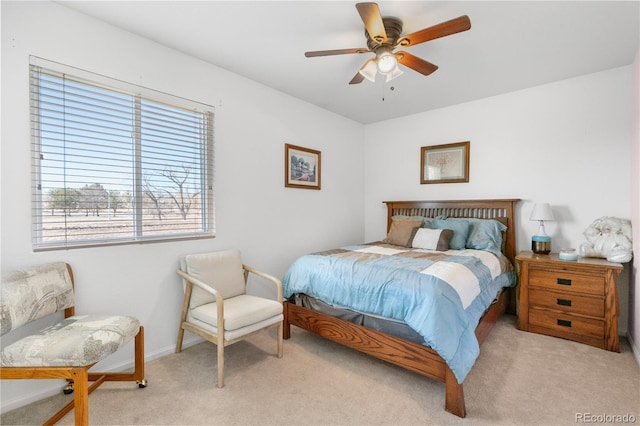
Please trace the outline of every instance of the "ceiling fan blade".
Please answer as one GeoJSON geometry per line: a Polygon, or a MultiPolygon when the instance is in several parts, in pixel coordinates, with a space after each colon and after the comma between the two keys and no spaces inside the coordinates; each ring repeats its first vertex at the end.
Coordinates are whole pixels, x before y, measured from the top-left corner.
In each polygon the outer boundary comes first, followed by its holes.
{"type": "Polygon", "coordinates": [[[426,76],[434,72],[438,69],[438,66],[415,56],[404,51],[396,52],[396,57],[399,63],[412,69],[426,76]]]}
{"type": "Polygon", "coordinates": [[[349,49],[339,49],[333,50],[315,51],[305,52],[305,57],[312,57],[325,56],[345,54],[365,53],[369,51],[367,48],[353,48],[349,49]]]}
{"type": "Polygon", "coordinates": [[[359,71],[352,79],[349,83],[350,85],[353,84],[357,84],[361,83],[364,79],[365,78],[359,71]]]}
{"type": "Polygon", "coordinates": [[[382,44],[387,40],[387,36],[383,21],[377,3],[357,3],[356,7],[359,13],[368,33],[372,40],[375,40],[378,44],[382,44]]]}
{"type": "Polygon", "coordinates": [[[405,46],[411,46],[442,37],[468,30],[471,28],[471,23],[468,16],[465,15],[410,34],[402,37],[398,40],[397,45],[405,46]]]}

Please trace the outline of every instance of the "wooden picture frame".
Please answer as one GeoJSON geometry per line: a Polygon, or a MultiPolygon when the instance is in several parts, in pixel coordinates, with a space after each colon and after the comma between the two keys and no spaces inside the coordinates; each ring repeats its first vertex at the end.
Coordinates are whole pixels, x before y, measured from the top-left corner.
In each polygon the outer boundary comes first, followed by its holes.
{"type": "Polygon", "coordinates": [[[469,140],[464,142],[427,146],[421,147],[421,184],[450,183],[454,183],[469,182],[469,164],[470,144],[469,140]]]}
{"type": "Polygon", "coordinates": [[[289,144],[285,144],[285,187],[295,188],[312,189],[321,190],[321,152],[319,151],[289,144]]]}

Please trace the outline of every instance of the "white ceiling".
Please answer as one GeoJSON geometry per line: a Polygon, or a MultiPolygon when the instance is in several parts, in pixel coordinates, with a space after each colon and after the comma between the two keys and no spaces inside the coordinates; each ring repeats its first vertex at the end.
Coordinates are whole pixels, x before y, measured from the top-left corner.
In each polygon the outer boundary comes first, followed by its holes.
{"type": "Polygon", "coordinates": [[[409,52],[439,66],[436,72],[427,77],[405,68],[405,73],[388,84],[380,76],[374,84],[366,80],[357,86],[347,84],[372,53],[309,58],[304,57],[304,51],[366,47],[363,24],[353,1],[58,1],[63,5],[145,37],[359,122],[370,123],[487,97],[546,83],[631,64],[639,48],[640,1],[528,1],[378,1],[382,15],[400,18],[404,23],[403,34],[408,34],[462,15],[469,15],[472,26],[471,30],[407,48],[409,52]]]}

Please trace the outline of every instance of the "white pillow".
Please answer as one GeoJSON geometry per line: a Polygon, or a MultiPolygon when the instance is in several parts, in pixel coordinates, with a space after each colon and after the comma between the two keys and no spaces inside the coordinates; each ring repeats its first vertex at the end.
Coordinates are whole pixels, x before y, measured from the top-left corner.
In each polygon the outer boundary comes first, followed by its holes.
{"type": "Polygon", "coordinates": [[[446,229],[441,229],[419,228],[415,234],[412,241],[412,248],[416,248],[430,250],[445,251],[449,249],[449,241],[453,235],[453,231],[446,229]]]}

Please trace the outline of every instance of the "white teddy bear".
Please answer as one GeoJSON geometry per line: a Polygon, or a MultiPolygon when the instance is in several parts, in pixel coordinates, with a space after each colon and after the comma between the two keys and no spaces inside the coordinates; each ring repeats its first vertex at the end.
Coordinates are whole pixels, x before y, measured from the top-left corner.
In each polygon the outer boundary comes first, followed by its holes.
{"type": "Polygon", "coordinates": [[[622,263],[629,262],[632,257],[632,232],[631,223],[629,220],[612,217],[601,217],[592,223],[583,233],[588,242],[581,244],[579,254],[584,257],[601,257],[613,262],[622,263]]]}

